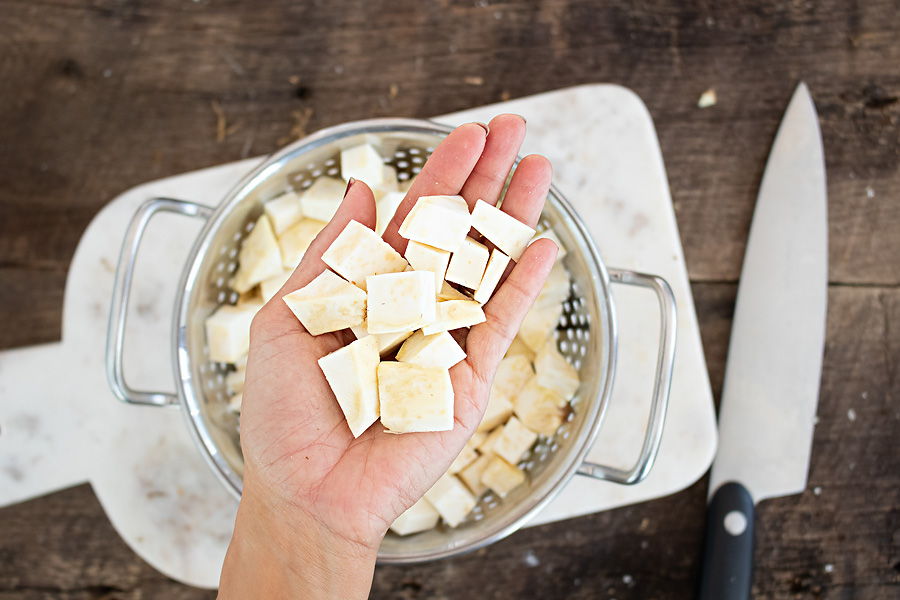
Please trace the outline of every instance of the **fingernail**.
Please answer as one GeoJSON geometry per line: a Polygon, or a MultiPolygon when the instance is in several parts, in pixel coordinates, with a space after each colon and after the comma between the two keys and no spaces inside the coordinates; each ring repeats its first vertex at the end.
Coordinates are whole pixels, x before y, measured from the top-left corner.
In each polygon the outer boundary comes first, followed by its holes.
{"type": "Polygon", "coordinates": [[[348,183],[344,193],[343,198],[345,198],[356,181],[355,179],[351,177],[348,181],[348,183]]]}
{"type": "Polygon", "coordinates": [[[490,133],[490,129],[488,125],[484,123],[480,122],[475,122],[476,125],[478,125],[484,129],[486,135],[490,133]]]}
{"type": "Polygon", "coordinates": [[[516,116],[520,118],[523,122],[527,124],[527,121],[525,117],[519,114],[516,114],[514,113],[516,116]]]}

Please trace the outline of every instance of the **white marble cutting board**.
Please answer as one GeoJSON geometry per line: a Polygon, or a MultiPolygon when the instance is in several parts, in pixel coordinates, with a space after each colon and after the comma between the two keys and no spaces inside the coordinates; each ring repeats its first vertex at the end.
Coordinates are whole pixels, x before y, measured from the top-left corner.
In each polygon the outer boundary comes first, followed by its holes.
{"type": "MultiPolygon", "coordinates": [[[[115,528],[137,553],[165,574],[191,585],[214,588],[231,530],[236,504],[210,471],[189,436],[180,409],[127,406],[114,400],[104,377],[104,344],[114,269],[126,224],[141,202],[152,196],[178,197],[215,205],[239,178],[261,160],[256,158],[151,182],[129,190],[109,203],[90,224],[77,248],[66,285],[62,342],[0,353],[0,507],[89,480],[115,528]]],[[[708,469],[716,444],[714,408],[692,298],[658,142],[650,115],[640,99],[630,91],[614,85],[585,85],[435,118],[449,124],[488,119],[501,111],[517,112],[527,118],[529,131],[522,153],[541,152],[553,160],[556,184],[583,215],[608,265],[663,275],[672,285],[678,304],[677,356],[668,418],[657,464],[647,480],[629,488],[577,476],[531,524],[558,520],[662,496],[686,488],[708,469]]],[[[135,388],[173,391],[169,330],[177,281],[200,221],[164,214],[149,227],[136,271],[125,361],[130,384],[135,388]]],[[[614,286],[620,324],[619,368],[607,420],[588,459],[627,467],[637,456],[648,408],[657,346],[658,315],[654,298],[646,291],[614,286]]]]}

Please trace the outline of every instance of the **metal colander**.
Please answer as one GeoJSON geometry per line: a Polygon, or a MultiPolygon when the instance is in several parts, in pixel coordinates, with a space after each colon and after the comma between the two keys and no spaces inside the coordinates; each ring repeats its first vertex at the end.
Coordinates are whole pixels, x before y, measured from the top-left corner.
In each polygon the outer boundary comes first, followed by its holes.
{"type": "MultiPolygon", "coordinates": [[[[236,185],[216,208],[181,200],[157,198],[146,201],[133,218],[126,235],[116,275],[107,345],[107,372],[113,392],[123,401],[137,404],[181,405],[194,438],[214,471],[236,497],[241,493],[243,464],[239,442],[237,416],[227,410],[226,374],[229,366],[210,361],[203,321],[224,303],[236,303],[237,295],[227,285],[237,266],[239,246],[262,211],[262,203],[292,188],[301,191],[322,175],[338,176],[340,150],[366,142],[376,146],[403,182],[418,173],[432,150],[452,128],[425,121],[406,119],[375,119],[339,125],[319,132],[278,151],[236,185]],[[177,394],[133,390],[125,382],[122,363],[128,297],[139,241],[151,217],[163,210],[207,219],[194,245],[180,281],[173,331],[177,394]]],[[[674,356],[675,302],[668,284],[657,276],[606,268],[582,221],[555,187],[551,189],[538,229],[552,229],[568,252],[563,261],[570,274],[570,294],[555,332],[562,355],[578,370],[582,382],[566,420],[553,437],[542,437],[520,463],[529,479],[502,500],[487,492],[466,521],[456,528],[441,527],[407,537],[387,535],[378,554],[381,562],[410,562],[435,559],[475,549],[509,535],[549,502],[574,473],[628,485],[642,480],[652,467],[662,434],[674,356]],[[600,428],[613,385],[617,347],[615,310],[609,286],[615,282],[653,289],[659,300],[661,329],[655,384],[641,452],[632,469],[620,469],[583,461],[600,428]]]]}

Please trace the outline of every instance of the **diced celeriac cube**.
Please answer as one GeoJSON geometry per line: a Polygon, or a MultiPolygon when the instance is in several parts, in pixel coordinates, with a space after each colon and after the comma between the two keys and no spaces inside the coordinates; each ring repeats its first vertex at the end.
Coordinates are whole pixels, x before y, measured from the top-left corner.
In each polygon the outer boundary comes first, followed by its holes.
{"type": "Polygon", "coordinates": [[[434,320],[423,327],[423,334],[430,335],[440,332],[471,326],[486,321],[484,312],[479,303],[473,300],[449,300],[436,303],[436,314],[434,320]]]}
{"type": "Polygon", "coordinates": [[[516,464],[525,452],[530,448],[537,438],[537,434],[527,428],[513,415],[501,429],[501,435],[495,440],[490,449],[490,451],[503,458],[511,464],[516,464]]]}
{"type": "Polygon", "coordinates": [[[514,399],[514,409],[517,416],[525,426],[534,431],[543,435],[550,436],[554,435],[563,421],[565,400],[553,391],[539,386],[536,375],[530,379],[514,399]]]}
{"type": "Polygon", "coordinates": [[[448,266],[445,277],[448,282],[454,283],[470,289],[476,289],[482,280],[489,257],[489,252],[486,246],[470,237],[466,237],[462,244],[453,253],[448,266]]]}
{"type": "Polygon", "coordinates": [[[529,243],[529,245],[540,239],[550,239],[557,245],[558,249],[556,260],[559,261],[566,257],[567,251],[558,237],[551,228],[544,231],[537,234],[529,243]]]}
{"type": "Polygon", "coordinates": [[[302,211],[305,217],[327,223],[334,215],[342,200],[346,187],[346,183],[338,179],[326,176],[320,176],[300,197],[302,211]]]}
{"type": "Polygon", "coordinates": [[[452,252],[456,251],[466,238],[471,226],[471,217],[465,200],[460,196],[422,196],[413,206],[400,227],[399,232],[402,237],[452,252]]]}
{"type": "Polygon", "coordinates": [[[380,401],[381,422],[390,432],[399,433],[434,431],[450,431],[454,426],[454,397],[452,385],[447,369],[397,362],[381,362],[377,368],[378,393],[380,401]]]}
{"type": "Polygon", "coordinates": [[[261,296],[264,302],[268,302],[277,293],[290,277],[293,271],[288,269],[285,269],[279,274],[260,282],[260,290],[261,296]]]}
{"type": "Polygon", "coordinates": [[[476,459],[458,473],[458,477],[460,478],[476,497],[480,496],[487,490],[487,486],[484,485],[481,480],[484,470],[490,463],[495,456],[492,454],[482,454],[476,459]]]}
{"type": "Polygon", "coordinates": [[[241,412],[242,402],[242,394],[238,393],[230,398],[228,402],[228,409],[232,412],[239,414],[241,412]]]}
{"type": "Polygon", "coordinates": [[[465,358],[466,354],[450,334],[446,332],[441,332],[426,336],[419,330],[406,340],[397,352],[397,361],[448,369],[465,358]]]}
{"type": "Polygon", "coordinates": [[[234,363],[236,369],[241,370],[246,370],[248,362],[249,356],[246,352],[243,356],[234,363]]]}
{"type": "Polygon", "coordinates": [[[399,535],[403,536],[431,529],[437,525],[440,515],[428,501],[423,497],[398,517],[390,527],[391,531],[399,535]]]}
{"type": "Polygon", "coordinates": [[[424,496],[440,514],[444,521],[451,527],[455,527],[460,524],[475,506],[476,500],[455,476],[444,474],[424,496]]]}
{"type": "Polygon", "coordinates": [[[513,412],[513,402],[528,380],[532,378],[534,373],[530,362],[526,357],[520,355],[504,358],[498,365],[490,392],[488,405],[481,422],[478,427],[478,431],[488,431],[505,422],[513,412]]]}
{"type": "Polygon", "coordinates": [[[243,391],[246,371],[242,370],[229,371],[225,376],[225,385],[229,392],[233,394],[241,393],[243,391]]]}
{"type": "Polygon", "coordinates": [[[414,241],[410,241],[407,246],[404,256],[411,266],[418,271],[429,271],[434,273],[435,279],[435,289],[439,291],[444,283],[444,279],[451,256],[450,252],[436,248],[414,241]]]}
{"type": "Polygon", "coordinates": [[[283,300],[312,336],[360,325],[365,318],[366,302],[366,292],[341,278],[329,270],[326,270],[302,288],[284,296],[283,300]]]}
{"type": "Polygon", "coordinates": [[[517,467],[506,462],[503,458],[496,456],[487,465],[481,475],[481,482],[502,498],[525,481],[525,473],[517,467]]]}
{"type": "Polygon", "coordinates": [[[366,286],[366,277],[379,274],[403,272],[408,264],[402,256],[372,230],[352,219],[322,255],[322,260],[337,273],[349,281],[365,290],[366,286]]]}
{"type": "Polygon", "coordinates": [[[383,235],[388,225],[405,197],[405,193],[401,192],[389,192],[376,199],[376,232],[379,236],[383,235]]]}
{"type": "Polygon", "coordinates": [[[472,227],[512,259],[517,261],[535,234],[535,230],[498,208],[479,199],[476,203],[472,212],[472,227]]]}
{"type": "Polygon", "coordinates": [[[489,432],[477,446],[478,451],[483,454],[492,454],[494,445],[503,434],[503,427],[498,427],[489,432]]]}
{"type": "Polygon", "coordinates": [[[456,474],[471,463],[478,457],[478,453],[476,451],[476,445],[469,440],[451,464],[447,471],[448,474],[456,474]]]}
{"type": "Polygon", "coordinates": [[[536,378],[539,385],[556,393],[566,401],[573,397],[580,383],[578,371],[566,361],[557,348],[556,340],[550,337],[536,354],[535,363],[536,378]]]}
{"type": "Polygon", "coordinates": [[[298,266],[307,249],[321,230],[326,226],[326,222],[305,218],[286,230],[279,238],[278,243],[282,256],[283,268],[293,270],[298,266]]]}
{"type": "Polygon", "coordinates": [[[552,338],[552,333],[559,322],[562,312],[562,304],[547,304],[535,302],[524,318],[517,336],[533,353],[540,349],[548,338],[552,338]]]}
{"type": "Polygon", "coordinates": [[[365,321],[361,324],[350,328],[358,340],[369,335],[373,335],[376,340],[380,355],[383,357],[399,347],[402,343],[412,335],[414,331],[396,332],[381,334],[370,334],[367,331],[367,325],[365,321]]]}
{"type": "Polygon", "coordinates": [[[232,287],[240,293],[247,292],[262,281],[280,273],[282,269],[282,259],[278,243],[267,216],[261,215],[258,219],[253,229],[244,240],[238,255],[239,267],[231,283],[232,287]]]}
{"type": "Polygon", "coordinates": [[[526,345],[518,335],[513,340],[505,355],[507,357],[519,355],[525,356],[532,363],[536,355],[534,351],[526,345]]]}
{"type": "Polygon", "coordinates": [[[215,362],[234,363],[240,359],[248,352],[250,325],[259,307],[251,305],[234,306],[230,305],[222,305],[205,321],[206,337],[209,349],[209,359],[215,362]]]}
{"type": "Polygon", "coordinates": [[[560,304],[568,298],[570,293],[570,282],[569,275],[565,267],[562,263],[556,262],[551,270],[538,297],[538,300],[560,304]]]}
{"type": "Polygon", "coordinates": [[[397,173],[396,169],[392,165],[382,164],[382,182],[375,187],[381,192],[386,193],[396,192],[398,184],[397,173]]]}
{"type": "Polygon", "coordinates": [[[384,162],[376,149],[367,143],[342,150],[340,157],[342,178],[347,181],[353,178],[364,182],[371,187],[379,187],[384,180],[384,162]]]}
{"type": "Polygon", "coordinates": [[[367,311],[367,329],[369,334],[377,334],[415,330],[435,320],[436,306],[433,274],[426,271],[409,271],[400,273],[390,273],[370,276],[365,280],[368,293],[367,311]]]}
{"type": "Polygon", "coordinates": [[[445,281],[443,281],[436,298],[440,301],[457,300],[470,300],[472,299],[456,289],[445,281]]]}
{"type": "Polygon", "coordinates": [[[486,303],[492,296],[506,268],[510,261],[509,257],[495,248],[492,251],[481,281],[474,293],[474,300],[482,304],[486,303]]]}
{"type": "Polygon", "coordinates": [[[369,336],[353,342],[319,359],[318,363],[324,374],[344,414],[354,438],[358,437],[379,417],[379,402],[376,370],[380,359],[375,338],[369,336]]]}
{"type": "Polygon", "coordinates": [[[267,201],[264,205],[264,210],[270,221],[275,234],[280,235],[292,225],[299,221],[303,215],[299,197],[293,190],[271,200],[267,201]]]}

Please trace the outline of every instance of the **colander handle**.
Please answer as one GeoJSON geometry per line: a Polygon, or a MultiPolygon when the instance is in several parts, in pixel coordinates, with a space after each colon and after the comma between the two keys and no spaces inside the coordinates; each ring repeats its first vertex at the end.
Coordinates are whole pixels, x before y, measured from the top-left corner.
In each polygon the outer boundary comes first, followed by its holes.
{"type": "Polygon", "coordinates": [[[125,379],[123,363],[123,354],[128,304],[136,259],[142,237],[152,217],[158,213],[165,212],[204,218],[211,216],[213,209],[207,206],[187,201],[167,198],[153,198],[144,202],[133,216],[125,235],[117,266],[111,304],[106,347],[106,368],[109,385],[117,398],[124,402],[141,405],[166,406],[178,404],[178,397],[172,393],[134,390],[128,385],[125,379]]]}
{"type": "Polygon", "coordinates": [[[640,454],[635,464],[627,470],[589,462],[582,463],[577,472],[582,475],[622,484],[631,485],[640,482],[648,475],[656,458],[662,437],[669,397],[675,354],[676,330],[676,307],[674,295],[668,283],[660,277],[627,270],[609,269],[611,282],[647,288],[655,292],[660,306],[660,340],[652,400],[647,427],[640,454]]]}

